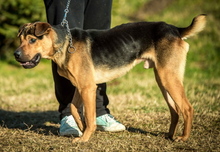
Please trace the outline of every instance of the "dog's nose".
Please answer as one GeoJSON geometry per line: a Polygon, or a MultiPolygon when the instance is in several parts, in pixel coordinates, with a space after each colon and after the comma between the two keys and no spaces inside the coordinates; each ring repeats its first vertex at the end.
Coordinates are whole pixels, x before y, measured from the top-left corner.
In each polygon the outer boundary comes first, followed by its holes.
{"type": "Polygon", "coordinates": [[[21,51],[17,50],[14,52],[14,55],[17,60],[18,59],[20,58],[22,54],[21,51]]]}

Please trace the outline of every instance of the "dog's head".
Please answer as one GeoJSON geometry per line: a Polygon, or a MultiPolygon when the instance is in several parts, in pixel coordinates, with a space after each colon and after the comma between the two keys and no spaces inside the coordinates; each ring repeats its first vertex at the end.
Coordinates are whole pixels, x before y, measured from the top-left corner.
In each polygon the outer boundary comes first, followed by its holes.
{"type": "Polygon", "coordinates": [[[20,46],[15,50],[14,55],[16,60],[25,68],[32,68],[34,67],[40,62],[41,58],[41,57],[46,58],[48,58],[49,53],[52,51],[52,41],[50,31],[51,33],[52,28],[50,24],[41,22],[38,22],[34,23],[28,23],[22,26],[19,30],[18,36],[20,39],[20,46]]]}

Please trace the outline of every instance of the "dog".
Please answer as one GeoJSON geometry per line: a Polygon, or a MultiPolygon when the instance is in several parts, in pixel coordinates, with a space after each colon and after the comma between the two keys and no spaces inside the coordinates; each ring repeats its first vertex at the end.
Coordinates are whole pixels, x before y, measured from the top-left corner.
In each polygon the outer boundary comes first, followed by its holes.
{"type": "Polygon", "coordinates": [[[40,62],[41,58],[49,59],[56,63],[58,67],[58,74],[70,80],[73,85],[77,88],[71,103],[71,112],[79,127],[83,134],[81,137],[74,138],[73,142],[87,142],[96,129],[95,93],[97,88],[97,84],[110,81],[123,75],[140,62],[144,62],[144,69],[153,68],[156,81],[168,105],[171,115],[171,122],[168,134],[168,138],[178,141],[185,141],[189,138],[192,125],[193,115],[193,108],[187,98],[184,91],[183,80],[187,53],[189,49],[189,44],[183,40],[192,36],[203,30],[206,22],[206,14],[201,14],[194,18],[189,26],[181,28],[162,22],[142,22],[123,24],[107,30],[83,30],[78,28],[74,28],[70,30],[72,37],[72,47],[70,47],[70,42],[66,28],[59,25],[55,26],[42,22],[29,23],[22,26],[19,30],[18,36],[21,42],[20,46],[14,52],[15,59],[25,68],[33,68],[40,62]],[[177,128],[177,123],[182,112],[184,123],[183,132],[181,136],[175,137],[175,133],[177,128]],[[83,104],[84,108],[84,121],[82,121],[77,109],[83,104]]]}

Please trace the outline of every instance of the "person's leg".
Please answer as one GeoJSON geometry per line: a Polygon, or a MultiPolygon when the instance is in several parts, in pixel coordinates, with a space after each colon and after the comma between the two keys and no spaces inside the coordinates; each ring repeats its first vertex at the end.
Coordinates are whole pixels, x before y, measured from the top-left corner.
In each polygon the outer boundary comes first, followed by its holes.
{"type": "Polygon", "coordinates": [[[98,84],[97,90],[96,93],[96,117],[98,117],[105,114],[110,114],[110,110],[107,107],[108,103],[109,105],[109,100],[107,95],[106,92],[107,87],[106,83],[101,83],[103,84],[98,84]]]}
{"type": "MultiPolygon", "coordinates": [[[[111,16],[112,0],[88,0],[85,11],[84,18],[84,23],[83,28],[86,29],[108,29],[110,28],[111,20],[111,16]]],[[[96,94],[96,112],[97,116],[96,121],[98,130],[107,131],[120,131],[125,130],[125,126],[120,123],[114,119],[114,118],[110,113],[109,108],[108,110],[107,106],[109,103],[108,97],[106,93],[106,87],[107,87],[106,83],[102,83],[104,84],[98,84],[98,86],[96,94]]]]}
{"type": "MultiPolygon", "coordinates": [[[[71,114],[69,104],[72,100],[74,94],[75,88],[71,83],[70,81],[65,78],[60,76],[57,72],[57,67],[56,63],[52,62],[52,69],[55,88],[55,94],[57,99],[59,103],[59,108],[61,124],[60,129],[60,135],[71,135],[78,136],[82,135],[81,131],[80,131],[75,122],[71,114]]],[[[46,10],[47,20],[51,25],[56,25],[61,24],[62,21],[64,16],[64,10],[66,9],[67,1],[68,0],[44,0],[46,10]]],[[[69,25],[70,28],[76,27],[83,28],[84,12],[84,10],[85,4],[83,0],[79,1],[77,0],[71,0],[71,2],[69,8],[69,13],[67,14],[67,18],[69,25]]]]}
{"type": "MultiPolygon", "coordinates": [[[[66,9],[67,1],[69,0],[44,0],[45,8],[46,9],[47,21],[52,25],[56,25],[61,24],[62,21],[64,16],[64,10],[66,9]]],[[[66,18],[69,24],[69,27],[72,28],[76,27],[83,28],[84,14],[85,3],[84,0],[79,0],[81,1],[75,0],[71,0],[69,7],[69,11],[66,18]]]]}
{"type": "MultiPolygon", "coordinates": [[[[61,117],[61,124],[60,131],[61,135],[67,135],[72,134],[76,136],[81,135],[81,132],[79,131],[71,114],[68,106],[71,101],[74,94],[75,87],[70,83],[70,81],[60,76],[57,72],[57,66],[56,64],[52,62],[52,67],[53,75],[55,86],[55,93],[58,101],[60,105],[59,106],[59,112],[61,112],[60,119],[61,117]]],[[[87,5],[92,1],[83,0],[79,1],[75,0],[71,0],[71,2],[69,8],[69,13],[67,14],[67,18],[69,25],[70,28],[76,27],[83,28],[89,29],[89,22],[86,27],[84,24],[84,13],[87,14],[86,12],[86,8],[92,8],[87,5]]],[[[61,23],[63,19],[64,13],[64,9],[66,9],[66,5],[67,1],[53,0],[44,0],[45,4],[48,22],[53,25],[56,25],[61,23]]],[[[106,106],[107,106],[109,102],[106,93],[106,84],[100,84],[99,86],[98,84],[96,103],[97,101],[97,106],[96,108],[97,112],[97,116],[101,116],[109,113],[109,111],[106,106]]],[[[93,28],[104,29],[109,28],[110,24],[110,11],[106,20],[100,25],[102,26],[93,26],[93,28]]],[[[92,25],[94,25],[98,23],[93,21],[92,25]]],[[[101,21],[101,18],[98,19],[101,21]]],[[[105,11],[105,8],[104,10],[101,11],[105,11]]]]}
{"type": "MultiPolygon", "coordinates": [[[[112,4],[112,0],[88,0],[85,8],[84,15],[84,22],[83,29],[108,29],[110,28],[111,20],[111,14],[112,4]]],[[[105,114],[109,114],[110,112],[107,106],[109,103],[109,101],[106,93],[106,89],[107,85],[104,83],[102,84],[98,84],[98,86],[96,94],[96,111],[97,117],[105,114]]]]}
{"type": "MultiPolygon", "coordinates": [[[[62,118],[66,115],[70,115],[70,112],[68,113],[63,114],[62,112],[72,100],[74,94],[75,88],[71,83],[70,81],[65,78],[60,76],[57,72],[57,66],[53,61],[52,63],[52,68],[53,76],[55,87],[55,94],[58,101],[60,105],[59,106],[59,112],[61,112],[61,118],[62,118]]],[[[46,11],[48,24],[49,23],[52,25],[56,25],[61,24],[62,21],[64,16],[64,10],[66,9],[67,1],[63,0],[44,0],[46,11]]],[[[76,27],[83,28],[84,13],[84,6],[85,8],[83,1],[79,2],[76,0],[72,0],[69,7],[69,12],[67,15],[67,20],[69,20],[69,27],[76,27]],[[74,17],[70,16],[74,14],[74,17]]]]}
{"type": "MultiPolygon", "coordinates": [[[[95,19],[91,23],[91,27],[90,24],[91,19],[90,21],[88,14],[85,20],[88,21],[87,25],[84,25],[84,13],[86,14],[90,13],[92,14],[90,9],[95,7],[92,1],[83,1],[71,0],[69,8],[69,11],[67,15],[67,18],[69,25],[70,28],[77,27],[87,29],[105,29],[109,28],[110,24],[111,12],[111,2],[110,4],[104,6],[108,7],[107,12],[109,12],[108,15],[102,15],[94,14],[91,18],[95,19]],[[96,16],[99,16],[97,20],[100,22],[103,20],[102,24],[97,24],[96,20],[96,16]]],[[[66,110],[64,112],[64,110],[71,101],[74,93],[75,87],[66,79],[60,76],[57,72],[57,67],[55,63],[52,63],[52,67],[53,75],[55,86],[55,93],[58,101],[60,105],[59,106],[59,112],[61,112],[61,120],[65,115],[70,115],[70,111],[66,110]]],[[[45,4],[47,15],[47,19],[50,24],[55,25],[59,24],[62,22],[64,14],[64,10],[66,7],[67,0],[62,1],[58,0],[45,0],[45,4]]],[[[108,110],[106,106],[107,106],[109,102],[106,93],[106,84],[102,84],[98,85],[97,93],[97,97],[96,102],[97,106],[96,110],[97,116],[103,115],[109,113],[109,108],[108,110]]],[[[102,7],[100,12],[105,12],[105,11],[102,7]]],[[[103,4],[98,2],[97,4],[103,4]]]]}
{"type": "Polygon", "coordinates": [[[111,14],[112,4],[112,0],[88,0],[88,1],[85,12],[84,19],[84,23],[83,28],[86,29],[109,29],[111,24],[111,14]]]}

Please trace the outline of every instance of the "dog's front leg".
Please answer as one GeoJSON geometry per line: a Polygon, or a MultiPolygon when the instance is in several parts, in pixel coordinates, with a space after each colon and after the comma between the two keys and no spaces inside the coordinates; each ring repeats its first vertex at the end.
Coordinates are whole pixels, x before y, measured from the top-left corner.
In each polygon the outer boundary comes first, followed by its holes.
{"type": "Polygon", "coordinates": [[[96,92],[97,86],[95,85],[91,85],[93,86],[86,87],[80,90],[79,91],[80,95],[81,95],[84,106],[85,114],[84,112],[86,127],[82,136],[83,137],[74,138],[73,143],[78,142],[84,142],[88,141],[92,134],[96,129],[96,108],[96,101],[95,103],[96,92]]]}

